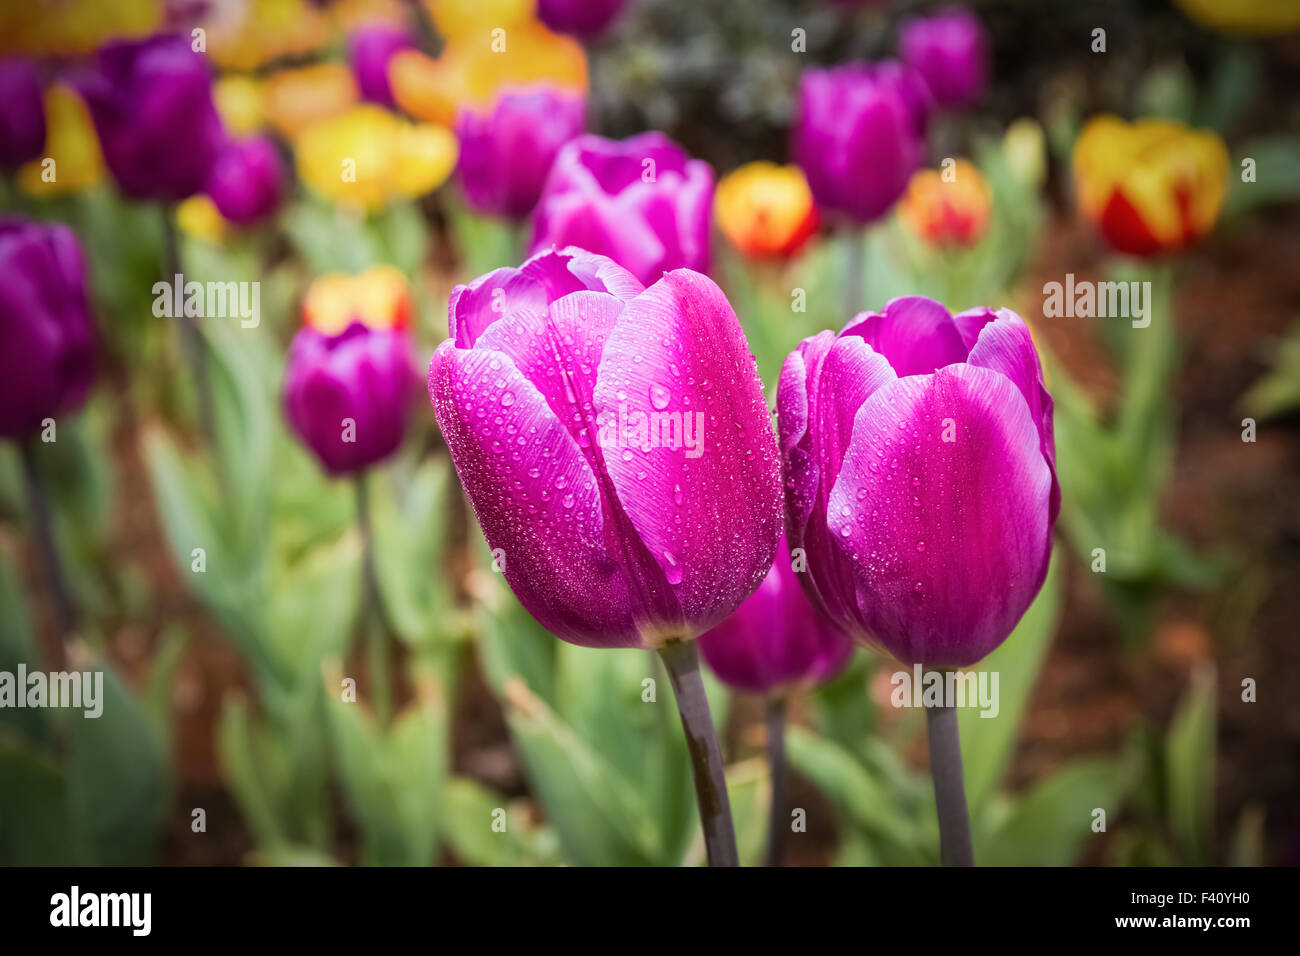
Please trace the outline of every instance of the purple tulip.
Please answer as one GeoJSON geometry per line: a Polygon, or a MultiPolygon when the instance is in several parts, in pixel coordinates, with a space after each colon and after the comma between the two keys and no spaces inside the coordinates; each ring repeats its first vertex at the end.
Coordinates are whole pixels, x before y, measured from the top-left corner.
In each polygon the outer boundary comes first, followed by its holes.
{"type": "Polygon", "coordinates": [[[46,126],[40,78],[30,61],[19,59],[0,60],[0,168],[13,169],[40,156],[45,144],[46,126]]]}
{"type": "Polygon", "coordinates": [[[925,132],[931,103],[923,82],[915,72],[892,61],[873,65],[855,63],[825,70],[809,69],[803,73],[794,146],[796,160],[804,171],[818,206],[844,215],[861,225],[879,219],[901,197],[913,172],[921,166],[925,153],[925,132]]]}
{"type": "Polygon", "coordinates": [[[571,245],[609,257],[647,284],[655,281],[666,271],[682,268],[704,273],[709,265],[709,225],[714,185],[713,172],[706,162],[691,159],[680,147],[659,132],[647,132],[619,142],[592,135],[580,136],[559,149],[535,213],[531,248],[533,253],[571,245]]]}
{"type": "Polygon", "coordinates": [[[453,291],[449,308],[450,338],[435,351],[429,371],[429,395],[459,475],[507,581],[526,609],[554,635],[581,646],[660,648],[669,639],[691,639],[724,619],[759,585],[772,562],[781,526],[779,461],[761,383],[738,319],[720,290],[708,277],[686,270],[671,271],[649,288],[608,258],[570,249],[535,256],[518,269],[499,269],[453,291]]]}
{"type": "Polygon", "coordinates": [[[850,659],[854,643],[811,604],[802,589],[783,535],[772,567],[757,590],[741,604],[734,614],[700,637],[701,655],[719,678],[729,686],[747,692],[780,694],[792,688],[816,686],[836,675],[850,659]]]}
{"type": "Polygon", "coordinates": [[[419,374],[412,357],[410,340],[404,330],[373,329],[355,319],[339,335],[326,335],[307,325],[299,330],[290,346],[284,392],[285,415],[294,429],[331,475],[354,473],[376,463],[393,453],[402,442],[413,396],[418,392],[419,374]]]}
{"type": "Polygon", "coordinates": [[[828,331],[804,340],[784,363],[778,393],[780,439],[786,478],[787,527],[792,547],[805,549],[810,573],[802,577],[811,597],[851,635],[882,646],[903,662],[938,667],[960,667],[979,661],[1005,639],[1034,598],[1045,577],[1059,501],[1052,422],[1053,405],[1027,325],[1010,310],[975,309],[952,316],[934,300],[914,297],[891,300],[882,314],[862,313],[837,336],[828,331]]]}
{"type": "Polygon", "coordinates": [[[352,34],[349,41],[349,56],[358,87],[364,99],[392,108],[395,104],[388,77],[388,64],[395,53],[417,46],[415,40],[405,29],[384,23],[377,23],[361,27],[352,34]]]}
{"type": "Polygon", "coordinates": [[[193,52],[187,39],[166,34],[141,41],[112,43],[99,50],[95,68],[78,76],[74,83],[89,107],[107,165],[123,192],[135,199],[179,201],[203,190],[217,155],[225,142],[225,135],[212,98],[211,77],[204,56],[193,52]]]}
{"type": "Polygon", "coordinates": [[[544,87],[507,90],[488,111],[462,110],[455,130],[461,147],[457,171],[468,202],[480,212],[515,219],[525,218],[536,205],[551,165],[561,147],[583,131],[584,103],[580,95],[544,87]]]}
{"type": "Polygon", "coordinates": [[[912,20],[905,24],[900,35],[900,50],[902,59],[922,76],[937,104],[944,107],[955,107],[972,103],[982,95],[986,81],[988,56],[986,38],[979,20],[967,10],[951,9],[928,18],[912,20]]]}
{"type": "Polygon", "coordinates": [[[208,179],[206,191],[224,218],[239,225],[247,225],[264,218],[274,212],[282,196],[283,184],[282,165],[274,144],[266,137],[258,136],[241,141],[230,141],[218,155],[208,179]]]}
{"type": "Polygon", "coordinates": [[[0,219],[0,435],[21,440],[39,430],[44,419],[79,406],[84,400],[94,373],[95,339],[86,287],[86,266],[81,247],[72,231],[61,224],[39,224],[16,218],[0,219]]]}
{"type": "Polygon", "coordinates": [[[605,30],[622,9],[624,0],[537,0],[537,17],[552,30],[587,38],[595,37],[605,30]]]}

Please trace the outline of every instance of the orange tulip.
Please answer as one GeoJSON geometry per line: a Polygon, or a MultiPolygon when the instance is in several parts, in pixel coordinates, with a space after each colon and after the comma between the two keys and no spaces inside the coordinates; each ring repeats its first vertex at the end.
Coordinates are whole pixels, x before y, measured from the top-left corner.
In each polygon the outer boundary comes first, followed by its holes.
{"type": "Polygon", "coordinates": [[[304,299],[303,308],[303,323],[324,335],[337,335],[346,329],[351,322],[358,321],[375,330],[402,330],[409,326],[413,304],[405,276],[393,266],[379,264],[357,275],[334,273],[323,275],[312,282],[304,299]]]}
{"type": "Polygon", "coordinates": [[[900,216],[913,232],[932,245],[972,245],[983,235],[989,224],[992,206],[990,190],[984,178],[972,164],[960,158],[951,166],[951,178],[945,181],[944,174],[937,170],[919,170],[912,176],[900,205],[900,216]]]}
{"type": "Polygon", "coordinates": [[[294,139],[308,128],[324,120],[341,115],[359,101],[359,92],[351,69],[344,63],[330,62],[299,68],[283,70],[273,75],[262,83],[262,113],[266,122],[288,139],[294,139]]]}
{"type": "Polygon", "coordinates": [[[1108,114],[1091,119],[1079,136],[1072,156],[1080,213],[1098,228],[1107,243],[1118,251],[1139,256],[1149,256],[1186,247],[1207,233],[1216,221],[1224,202],[1229,161],[1225,145],[1215,133],[1196,130],[1170,120],[1142,120],[1131,124],[1108,114]]]}
{"type": "Polygon", "coordinates": [[[819,218],[807,181],[801,169],[794,165],[781,166],[765,160],[744,164],[721,179],[715,192],[714,215],[719,228],[731,243],[745,255],[757,258],[781,258],[793,256],[817,229],[819,218]]]}

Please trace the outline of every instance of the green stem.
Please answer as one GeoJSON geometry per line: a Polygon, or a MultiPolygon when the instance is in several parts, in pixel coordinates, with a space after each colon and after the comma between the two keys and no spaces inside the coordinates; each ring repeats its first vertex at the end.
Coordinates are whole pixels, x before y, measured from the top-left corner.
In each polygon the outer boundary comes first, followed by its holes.
{"type": "Polygon", "coordinates": [[[766,708],[767,752],[771,778],[771,801],[766,866],[780,866],[783,860],[786,835],[789,831],[787,812],[788,767],[785,752],[785,735],[787,702],[785,696],[773,696],[768,699],[766,708]]]}
{"type": "Polygon", "coordinates": [[[844,286],[845,302],[845,314],[842,321],[846,321],[865,309],[865,278],[864,273],[867,230],[862,226],[850,226],[845,238],[845,282],[844,286]]]}
{"type": "Polygon", "coordinates": [[[738,856],[721,754],[699,668],[699,658],[693,641],[672,641],[659,650],[673,688],[690,756],[707,857],[710,866],[738,866],[738,856]]]}
{"type": "MultiPolygon", "coordinates": [[[[175,318],[179,322],[182,350],[194,381],[199,403],[200,423],[209,448],[216,454],[217,446],[216,415],[207,354],[207,344],[195,318],[187,314],[182,304],[175,318]]],[[[163,279],[170,288],[178,274],[182,277],[182,297],[184,293],[184,278],[179,239],[174,222],[174,206],[162,205],[163,247],[163,279]]]]}
{"type": "Polygon", "coordinates": [[[376,717],[381,724],[388,724],[392,711],[391,668],[387,631],[383,624],[377,575],[374,559],[374,549],[367,476],[363,470],[355,478],[357,517],[363,545],[362,559],[363,585],[361,614],[362,628],[367,643],[370,683],[376,717]]]}
{"type": "Polygon", "coordinates": [[[57,546],[48,501],[36,459],[34,439],[20,444],[21,463],[36,541],[44,574],[54,607],[58,638],[54,651],[53,670],[63,670],[66,657],[64,642],[76,634],[77,616],[57,546]]]}
{"type": "Polygon", "coordinates": [[[944,866],[973,866],[973,854],[963,777],[956,708],[950,705],[926,707],[931,770],[935,794],[940,835],[941,860],[944,866]]]}

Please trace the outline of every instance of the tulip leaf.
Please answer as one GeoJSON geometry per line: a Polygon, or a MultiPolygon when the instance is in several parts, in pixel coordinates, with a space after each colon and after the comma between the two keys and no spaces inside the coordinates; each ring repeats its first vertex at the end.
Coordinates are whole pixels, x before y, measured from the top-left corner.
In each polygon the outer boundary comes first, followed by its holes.
{"type": "Polygon", "coordinates": [[[0,866],[63,866],[83,863],[85,850],[78,845],[68,811],[68,787],[66,775],[52,757],[32,747],[9,726],[0,725],[0,866]]]}
{"type": "Polygon", "coordinates": [[[991,654],[978,664],[979,673],[998,674],[997,713],[995,717],[983,717],[979,708],[968,707],[959,709],[958,724],[968,805],[972,816],[978,814],[995,789],[1011,759],[1021,723],[1040,669],[1058,625],[1063,589],[1060,553],[1054,550],[1047,577],[1040,592],[1010,636],[991,654]]]}
{"type": "Polygon", "coordinates": [[[1192,685],[1175,713],[1165,741],[1166,776],[1166,799],[1171,829],[1184,860],[1191,865],[1209,865],[1213,846],[1214,793],[1216,749],[1215,677],[1208,665],[1194,675],[1192,685]]]}
{"type": "Polygon", "coordinates": [[[509,801],[489,788],[467,778],[455,777],[446,784],[443,835],[461,861],[472,866],[546,865],[558,862],[554,834],[549,827],[532,825],[527,822],[529,811],[522,801],[509,801]]]}

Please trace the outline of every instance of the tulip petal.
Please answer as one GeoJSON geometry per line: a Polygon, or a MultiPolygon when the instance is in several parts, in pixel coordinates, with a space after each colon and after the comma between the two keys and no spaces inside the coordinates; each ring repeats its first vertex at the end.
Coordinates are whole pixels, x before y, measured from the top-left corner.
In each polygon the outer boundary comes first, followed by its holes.
{"type": "Polygon", "coordinates": [[[472,348],[486,329],[503,315],[503,303],[509,303],[511,310],[528,309],[544,312],[548,303],[545,292],[535,280],[513,267],[503,267],[480,276],[467,285],[459,285],[454,288],[449,299],[448,315],[450,336],[459,348],[472,348]]]}
{"type": "Polygon", "coordinates": [[[1009,634],[1043,583],[1050,554],[1049,498],[1053,476],[1040,450],[1039,428],[1012,380],[990,369],[958,364],[929,375],[903,378],[876,391],[858,411],[849,452],[828,504],[826,526],[855,571],[857,618],[866,635],[889,641],[887,649],[904,663],[923,662],[929,666],[966,666],[984,657],[1009,634]]]}
{"type": "Polygon", "coordinates": [[[525,608],[557,636],[583,646],[621,647],[641,644],[624,573],[607,550],[598,483],[585,454],[538,390],[504,353],[482,348],[463,350],[447,340],[436,351],[429,370],[429,394],[456,467],[490,547],[504,552],[504,575],[525,608]]]}
{"type": "Polygon", "coordinates": [[[595,404],[601,416],[614,416],[629,427],[616,429],[616,449],[603,437],[606,468],[629,519],[675,594],[684,616],[700,633],[726,616],[760,583],[772,562],[781,525],[779,462],[762,386],[741,327],[721,290],[708,277],[686,270],[671,271],[626,306],[605,347],[595,390],[595,404]]]}
{"type": "Polygon", "coordinates": [[[841,333],[842,337],[859,336],[885,357],[899,377],[928,374],[946,365],[964,361],[969,350],[957,325],[942,304],[921,295],[892,299],[881,313],[861,314],[849,323],[841,333]]]}

